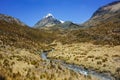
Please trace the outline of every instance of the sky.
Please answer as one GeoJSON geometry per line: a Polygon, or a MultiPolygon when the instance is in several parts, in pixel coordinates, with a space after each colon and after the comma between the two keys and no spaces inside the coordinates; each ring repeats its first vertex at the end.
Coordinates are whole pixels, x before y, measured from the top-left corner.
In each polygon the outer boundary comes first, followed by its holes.
{"type": "Polygon", "coordinates": [[[117,0],[0,0],[0,13],[9,15],[19,19],[20,20],[26,24],[32,27],[33,26],[41,19],[49,13],[53,14],[55,18],[59,19],[60,20],[67,21],[71,21],[75,23],[78,23],[79,24],[84,22],[88,20],[97,9],[102,6],[111,2],[115,1],[117,0]]]}

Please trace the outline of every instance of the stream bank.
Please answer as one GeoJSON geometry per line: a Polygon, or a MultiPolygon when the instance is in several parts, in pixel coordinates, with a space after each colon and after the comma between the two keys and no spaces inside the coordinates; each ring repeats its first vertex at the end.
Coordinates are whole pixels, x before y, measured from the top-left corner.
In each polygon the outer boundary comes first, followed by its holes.
{"type": "Polygon", "coordinates": [[[74,64],[69,64],[61,60],[49,59],[47,56],[48,53],[52,51],[53,50],[48,50],[50,51],[43,51],[41,54],[41,58],[44,60],[49,61],[60,62],[61,64],[62,65],[69,69],[73,71],[81,74],[85,76],[89,76],[94,77],[100,80],[115,80],[115,78],[110,75],[104,73],[100,73],[93,70],[84,68],[83,66],[79,66],[74,64]]]}

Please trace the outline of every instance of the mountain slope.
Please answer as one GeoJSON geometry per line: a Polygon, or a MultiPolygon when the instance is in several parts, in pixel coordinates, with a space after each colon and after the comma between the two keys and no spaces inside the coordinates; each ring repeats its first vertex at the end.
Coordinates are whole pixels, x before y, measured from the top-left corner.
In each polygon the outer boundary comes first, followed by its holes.
{"type": "Polygon", "coordinates": [[[106,45],[120,45],[120,7],[118,7],[119,4],[120,6],[120,1],[116,1],[118,2],[114,2],[104,6],[98,9],[93,15],[90,20],[89,20],[85,23],[82,25],[88,28],[73,30],[67,33],[67,34],[66,38],[61,40],[64,43],[69,43],[67,44],[71,43],[86,42],[91,42],[95,44],[106,45]],[[108,8],[109,6],[109,10],[108,8]],[[104,9],[105,7],[105,11],[104,9]],[[117,9],[116,7],[117,6],[117,9]]]}
{"type": "Polygon", "coordinates": [[[65,21],[65,22],[61,20],[56,19],[53,15],[49,13],[49,14],[35,24],[34,28],[43,29],[50,30],[63,29],[75,29],[82,28],[82,26],[78,26],[80,25],[74,23],[70,21],[65,21]]]}
{"type": "MultiPolygon", "coordinates": [[[[58,48],[55,48],[54,52],[58,49],[57,56],[61,56],[57,58],[60,58],[65,60],[65,61],[70,59],[70,62],[73,64],[76,60],[78,65],[82,60],[84,60],[83,65],[92,65],[93,67],[89,66],[90,69],[94,69],[96,70],[104,73],[109,72],[115,77],[116,77],[116,80],[120,80],[119,71],[120,71],[119,67],[115,68],[113,64],[110,68],[108,65],[113,62],[112,57],[115,57],[114,63],[118,66],[119,60],[119,53],[118,51],[118,55],[109,55],[111,50],[110,50],[111,45],[113,46],[120,45],[120,26],[119,19],[120,21],[119,15],[118,8],[117,11],[112,13],[113,17],[109,14],[109,19],[105,17],[105,19],[99,20],[94,20],[94,23],[100,22],[98,23],[100,24],[94,25],[96,27],[92,27],[84,29],[72,30],[65,30],[61,31],[57,30],[51,30],[37,29],[31,28],[25,25],[21,25],[21,21],[19,24],[18,21],[14,20],[13,17],[10,17],[10,21],[9,22],[9,17],[2,18],[0,21],[0,72],[0,79],[5,77],[8,80],[42,80],[40,79],[52,80],[50,79],[57,80],[59,77],[59,80],[63,80],[61,79],[67,80],[71,79],[72,80],[80,80],[78,79],[87,80],[85,79],[89,80],[88,78],[91,80],[97,80],[90,77],[86,78],[86,75],[84,79],[83,79],[71,71],[64,67],[62,67],[62,65],[57,62],[47,62],[41,59],[39,54],[35,54],[37,53],[41,53],[42,50],[47,48],[46,46],[55,45],[57,44],[56,42],[58,42],[63,43],[61,44],[57,43],[58,48]],[[104,47],[99,49],[95,49],[97,45],[97,47],[101,47],[103,45],[110,45],[110,47],[109,46],[104,46],[110,49],[105,50],[106,55],[100,55],[105,52],[103,51],[104,47]],[[91,43],[96,44],[93,48],[91,44],[89,46],[89,43],[91,43]],[[96,65],[100,67],[95,68],[95,58],[97,63],[96,65]],[[82,45],[77,43],[83,43],[84,45],[80,48],[78,48],[82,45]],[[110,72],[113,68],[115,72],[110,72]],[[55,44],[49,44],[53,42],[54,40],[55,44]],[[64,48],[62,45],[63,44],[66,44],[64,48]],[[89,63],[85,63],[88,62],[93,62],[93,64],[89,63]],[[93,55],[89,55],[89,52],[93,53],[91,54],[93,55]],[[96,52],[100,52],[99,56],[96,52]],[[103,71],[99,70],[103,67],[103,71]],[[88,42],[88,43],[84,44],[84,42],[88,42]],[[59,49],[62,49],[60,53],[59,49]],[[72,59],[76,59],[72,61],[71,62],[72,59]],[[67,56],[67,58],[63,57],[67,56]],[[110,60],[110,63],[109,62],[108,60],[110,60]],[[59,52],[60,55],[58,55],[59,52]],[[107,64],[104,63],[107,62],[107,64]],[[90,47],[85,47],[88,46],[90,47]],[[65,54],[67,53],[68,55],[65,54]],[[110,71],[108,70],[111,69],[110,71]]],[[[61,26],[67,27],[71,26],[72,28],[74,24],[71,22],[66,22],[61,26]]],[[[98,16],[96,19],[101,18],[97,14],[104,16],[108,15],[109,11],[107,13],[101,14],[97,13],[93,15],[97,16],[96,15],[98,16]]],[[[51,24],[44,24],[49,26],[54,23],[49,23],[51,24]]],[[[45,17],[51,17],[50,13],[49,15],[45,17]]],[[[114,47],[111,48],[114,49],[114,47]]],[[[113,53],[115,53],[114,50],[113,53]]],[[[59,25],[61,24],[56,24],[59,25]]],[[[51,47],[54,48],[53,46],[51,47]]]]}
{"type": "Polygon", "coordinates": [[[83,28],[83,26],[81,26],[70,21],[64,21],[66,22],[56,25],[56,26],[61,28],[64,29],[76,29],[83,28]]]}
{"type": "Polygon", "coordinates": [[[93,15],[90,19],[91,20],[89,20],[82,25],[87,26],[89,27],[92,26],[95,26],[101,23],[104,23],[109,21],[110,23],[110,21],[113,22],[120,22],[120,1],[117,1],[113,2],[104,6],[100,7],[93,15]]]}
{"type": "Polygon", "coordinates": [[[47,27],[53,26],[57,24],[60,24],[62,22],[54,18],[52,14],[49,13],[49,14],[39,21],[35,24],[34,28],[38,28],[47,27]]]}
{"type": "Polygon", "coordinates": [[[0,16],[3,18],[0,18],[0,41],[4,42],[3,43],[3,44],[17,47],[29,49],[33,50],[36,49],[40,49],[45,45],[43,44],[50,43],[55,39],[55,37],[57,36],[52,33],[45,31],[32,28],[31,28],[27,26],[17,19],[10,16],[6,16],[2,14],[0,16]]]}
{"type": "Polygon", "coordinates": [[[26,26],[26,24],[25,24],[18,19],[4,14],[0,14],[0,20],[10,23],[15,23],[22,26],[26,26]]]}
{"type": "Polygon", "coordinates": [[[0,20],[0,80],[43,80],[41,79],[50,80],[55,80],[60,79],[58,80],[67,79],[67,80],[70,78],[73,80],[78,80],[78,77],[85,79],[84,75],[83,77],[79,74],[75,73],[61,65],[61,63],[51,61],[50,63],[49,63],[45,61],[40,57],[40,53],[44,50],[50,49],[48,47],[48,46],[55,38],[56,40],[56,32],[52,33],[53,32],[45,31],[41,30],[28,27],[29,26],[23,25],[20,23],[22,22],[17,20],[17,19],[10,16],[7,16],[1,15],[2,18],[0,20]],[[72,79],[71,77],[72,75],[72,79]]]}

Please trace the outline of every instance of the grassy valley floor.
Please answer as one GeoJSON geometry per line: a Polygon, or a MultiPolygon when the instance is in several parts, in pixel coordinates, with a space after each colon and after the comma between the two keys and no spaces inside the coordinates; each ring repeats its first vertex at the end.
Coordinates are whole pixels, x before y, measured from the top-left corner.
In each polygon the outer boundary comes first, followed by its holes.
{"type": "Polygon", "coordinates": [[[116,77],[120,77],[120,46],[113,46],[105,45],[107,46],[98,45],[94,45],[90,43],[78,43],[62,45],[63,44],[58,43],[58,44],[55,48],[55,50],[49,53],[48,56],[49,58],[56,59],[60,59],[66,61],[67,63],[71,63],[79,65],[83,65],[85,68],[89,68],[95,70],[99,72],[105,72],[105,73],[109,72],[116,77]]]}
{"type": "Polygon", "coordinates": [[[33,52],[25,49],[13,47],[12,46],[4,45],[1,44],[0,47],[0,80],[97,80],[95,79],[90,77],[86,77],[82,75],[81,75],[78,73],[73,72],[73,71],[68,69],[60,64],[61,63],[57,63],[50,61],[52,62],[47,62],[41,59],[40,54],[37,53],[33,51],[33,52]]]}

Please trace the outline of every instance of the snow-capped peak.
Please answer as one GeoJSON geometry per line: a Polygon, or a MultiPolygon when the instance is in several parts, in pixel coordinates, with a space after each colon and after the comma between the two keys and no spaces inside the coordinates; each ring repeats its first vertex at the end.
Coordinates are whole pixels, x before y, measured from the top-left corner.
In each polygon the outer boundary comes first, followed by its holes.
{"type": "Polygon", "coordinates": [[[64,23],[64,21],[60,20],[61,23],[64,23]]]}
{"type": "Polygon", "coordinates": [[[44,17],[46,18],[51,17],[55,17],[50,13],[49,13],[44,17]]]}

